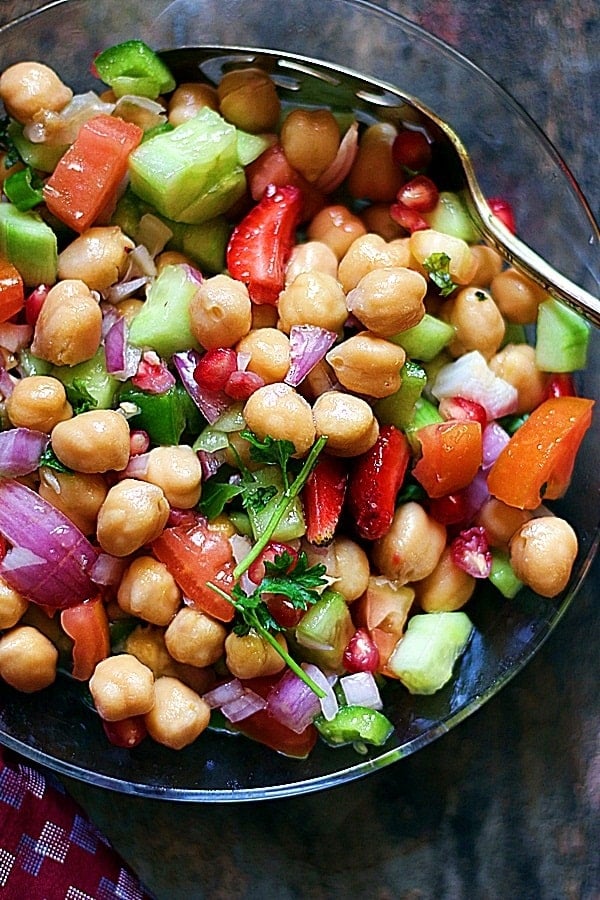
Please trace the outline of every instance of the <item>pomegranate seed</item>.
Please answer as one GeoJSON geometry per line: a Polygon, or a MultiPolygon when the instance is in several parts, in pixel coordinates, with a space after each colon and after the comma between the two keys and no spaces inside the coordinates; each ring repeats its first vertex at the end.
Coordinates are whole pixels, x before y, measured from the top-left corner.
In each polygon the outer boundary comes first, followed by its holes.
{"type": "Polygon", "coordinates": [[[235,370],[229,377],[224,387],[224,391],[232,400],[245,400],[253,394],[258,388],[263,387],[265,383],[261,376],[251,372],[235,370]]]}
{"type": "Polygon", "coordinates": [[[146,431],[139,429],[133,429],[130,434],[130,454],[136,456],[144,453],[149,449],[150,443],[149,435],[146,431]]]}
{"type": "Polygon", "coordinates": [[[175,383],[175,378],[166,365],[158,356],[154,351],[147,351],[143,355],[138,367],[137,374],[131,379],[134,386],[149,393],[159,394],[167,392],[175,383]]]}
{"type": "Polygon", "coordinates": [[[418,212],[423,213],[432,211],[438,202],[439,196],[439,192],[436,185],[431,179],[424,175],[417,175],[402,186],[398,192],[397,197],[397,201],[405,207],[418,212]]]}
{"type": "Polygon", "coordinates": [[[114,745],[122,748],[131,749],[139,745],[147,735],[146,725],[142,716],[135,716],[116,721],[108,721],[102,720],[102,726],[109,741],[114,745]]]}
{"type": "Polygon", "coordinates": [[[190,529],[198,525],[201,518],[197,513],[189,509],[171,508],[168,515],[167,527],[181,527],[190,529]]]}
{"type": "Polygon", "coordinates": [[[304,614],[304,610],[295,607],[289,599],[283,595],[277,594],[265,595],[265,601],[271,615],[280,627],[285,628],[293,628],[298,625],[304,614]]]}
{"type": "Polygon", "coordinates": [[[514,235],[516,231],[516,224],[514,214],[511,205],[505,200],[501,198],[488,198],[488,204],[494,215],[501,220],[508,230],[514,235]]]}
{"type": "Polygon", "coordinates": [[[430,226],[417,210],[412,209],[399,202],[391,204],[389,211],[391,218],[409,232],[412,233],[416,231],[428,229],[430,226]]]}
{"type": "Polygon", "coordinates": [[[49,291],[49,286],[43,284],[36,287],[26,299],[24,308],[26,321],[30,326],[35,327],[39,314],[49,291]]]}
{"type": "Polygon", "coordinates": [[[451,543],[451,554],[453,562],[464,571],[476,578],[487,578],[491,572],[492,557],[490,552],[485,528],[481,526],[475,526],[461,532],[451,543]]]}
{"type": "Polygon", "coordinates": [[[432,155],[431,146],[426,136],[422,132],[405,129],[399,132],[392,145],[392,158],[396,164],[414,172],[422,171],[430,164],[432,155]]]}
{"type": "Polygon", "coordinates": [[[283,555],[287,553],[293,560],[287,570],[289,571],[294,568],[298,556],[297,552],[291,545],[281,542],[271,540],[257,558],[248,569],[248,576],[253,583],[259,584],[265,576],[265,563],[270,562],[274,562],[275,558],[283,555]]]}
{"type": "Polygon", "coordinates": [[[478,421],[483,429],[486,425],[488,420],[485,408],[480,404],[475,401],[458,396],[441,399],[439,406],[439,411],[445,420],[470,421],[478,421]]]}
{"type": "Polygon", "coordinates": [[[237,354],[233,349],[224,347],[209,350],[202,356],[194,372],[194,378],[198,384],[207,390],[214,391],[223,390],[229,378],[237,369],[237,354]]]}
{"type": "Polygon", "coordinates": [[[365,672],[376,672],[379,666],[379,651],[377,647],[366,629],[358,628],[350,639],[344,651],[343,658],[344,667],[347,671],[352,673],[365,672]]]}
{"type": "Polygon", "coordinates": [[[8,545],[6,541],[2,535],[0,535],[0,561],[4,559],[8,550],[8,545]]]}
{"type": "Polygon", "coordinates": [[[569,373],[553,373],[546,387],[544,394],[544,399],[548,399],[566,396],[577,396],[573,376],[569,373]]]}
{"type": "Polygon", "coordinates": [[[428,506],[431,517],[441,524],[446,525],[456,525],[462,522],[466,522],[471,511],[471,507],[466,492],[459,491],[439,498],[430,499],[428,506]]]}

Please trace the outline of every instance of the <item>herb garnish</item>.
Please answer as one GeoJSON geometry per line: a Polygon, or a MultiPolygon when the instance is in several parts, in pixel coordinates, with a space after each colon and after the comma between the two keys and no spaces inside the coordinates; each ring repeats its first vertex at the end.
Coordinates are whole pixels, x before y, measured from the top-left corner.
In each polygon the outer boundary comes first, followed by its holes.
{"type": "Polygon", "coordinates": [[[3,163],[5,169],[8,169],[17,163],[21,161],[21,157],[19,153],[9,130],[11,123],[10,117],[6,116],[0,119],[0,149],[5,150],[5,155],[3,163]]]}
{"type": "Polygon", "coordinates": [[[451,260],[447,254],[443,252],[433,252],[423,262],[424,267],[428,273],[430,278],[439,289],[441,296],[445,297],[452,293],[456,287],[451,277],[449,267],[451,260]]]}

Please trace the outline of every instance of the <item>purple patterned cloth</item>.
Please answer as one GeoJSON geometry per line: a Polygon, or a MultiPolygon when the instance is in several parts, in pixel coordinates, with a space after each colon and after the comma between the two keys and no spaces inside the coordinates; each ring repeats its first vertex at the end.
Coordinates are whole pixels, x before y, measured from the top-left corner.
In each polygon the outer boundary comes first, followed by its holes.
{"type": "Polygon", "coordinates": [[[39,772],[11,753],[0,748],[0,897],[9,900],[136,900],[152,900],[151,896],[74,800],[67,795],[62,785],[53,777],[39,772]]]}

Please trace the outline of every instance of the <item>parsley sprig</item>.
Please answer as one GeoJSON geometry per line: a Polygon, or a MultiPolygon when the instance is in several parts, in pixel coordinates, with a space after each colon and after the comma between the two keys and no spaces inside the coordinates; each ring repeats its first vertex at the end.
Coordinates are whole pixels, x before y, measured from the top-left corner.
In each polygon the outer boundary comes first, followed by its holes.
{"type": "Polygon", "coordinates": [[[423,265],[432,281],[440,290],[441,297],[447,297],[455,290],[456,286],[452,279],[449,268],[451,260],[449,256],[443,252],[433,252],[423,261],[423,265]]]}

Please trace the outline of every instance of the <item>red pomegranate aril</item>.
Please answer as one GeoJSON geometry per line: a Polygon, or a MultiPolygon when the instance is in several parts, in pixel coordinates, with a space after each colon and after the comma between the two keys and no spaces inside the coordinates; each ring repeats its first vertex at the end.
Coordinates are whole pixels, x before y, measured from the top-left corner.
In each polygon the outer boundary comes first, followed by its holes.
{"type": "Polygon", "coordinates": [[[146,431],[139,429],[135,429],[130,432],[130,454],[136,456],[144,453],[150,448],[150,441],[148,433],[146,431]]]}
{"type": "Polygon", "coordinates": [[[258,388],[263,387],[265,383],[261,376],[251,372],[235,370],[229,377],[223,389],[226,395],[234,400],[245,400],[253,394],[258,388]]]}
{"type": "Polygon", "coordinates": [[[575,397],[577,393],[572,375],[569,373],[553,373],[546,386],[544,394],[544,399],[556,398],[566,396],[575,397]]]}
{"type": "Polygon", "coordinates": [[[475,401],[458,396],[454,397],[444,398],[440,401],[439,408],[439,412],[445,420],[470,421],[478,421],[483,429],[486,425],[488,420],[485,408],[480,404],[475,401]]]}
{"type": "Polygon", "coordinates": [[[488,204],[494,215],[501,220],[506,227],[512,234],[516,234],[516,223],[512,207],[509,202],[501,198],[488,198],[488,204]]]}
{"type": "Polygon", "coordinates": [[[39,314],[49,291],[49,286],[42,284],[35,288],[26,299],[24,308],[26,321],[28,325],[35,327],[39,314]]]}
{"type": "Polygon", "coordinates": [[[276,558],[288,554],[292,560],[288,571],[294,567],[296,563],[298,555],[296,550],[290,545],[279,541],[270,541],[257,558],[251,565],[248,570],[248,576],[253,583],[258,584],[262,581],[265,576],[265,563],[269,562],[273,563],[276,558]]]}
{"type": "Polygon", "coordinates": [[[105,733],[109,741],[115,746],[127,749],[131,749],[139,745],[147,735],[146,725],[142,716],[135,716],[117,721],[108,721],[102,720],[102,725],[105,733]]]}
{"type": "Polygon", "coordinates": [[[298,625],[304,614],[304,610],[295,607],[292,603],[286,596],[279,594],[272,594],[270,595],[264,595],[266,604],[272,617],[281,628],[293,628],[298,625]]]}
{"type": "Polygon", "coordinates": [[[201,358],[194,372],[194,379],[201,387],[211,391],[219,391],[224,389],[230,376],[237,370],[237,355],[233,348],[223,348],[209,349],[201,358]]]}
{"type": "Polygon", "coordinates": [[[378,670],[380,658],[379,650],[366,629],[360,627],[351,637],[344,651],[343,658],[343,663],[345,670],[351,673],[366,672],[374,672],[378,670]]]}
{"type": "Polygon", "coordinates": [[[440,498],[430,499],[428,502],[428,507],[431,517],[441,524],[448,526],[466,522],[469,516],[472,511],[465,491],[459,491],[440,498]]]}
{"type": "Polygon", "coordinates": [[[397,201],[405,207],[420,213],[431,212],[435,207],[439,198],[439,192],[437,187],[431,179],[424,175],[417,175],[404,184],[397,193],[397,201]]]}
{"type": "Polygon", "coordinates": [[[421,230],[425,230],[430,227],[427,222],[417,210],[408,207],[401,203],[397,202],[391,205],[389,211],[391,218],[398,224],[411,233],[421,230]]]}
{"type": "Polygon", "coordinates": [[[392,145],[392,156],[395,163],[413,172],[418,172],[427,168],[431,161],[432,155],[431,145],[427,138],[422,132],[405,129],[399,132],[392,145]]]}
{"type": "Polygon", "coordinates": [[[476,578],[487,578],[491,570],[492,558],[488,543],[487,534],[483,526],[475,526],[461,532],[451,543],[451,556],[454,563],[465,572],[476,578]]]}

